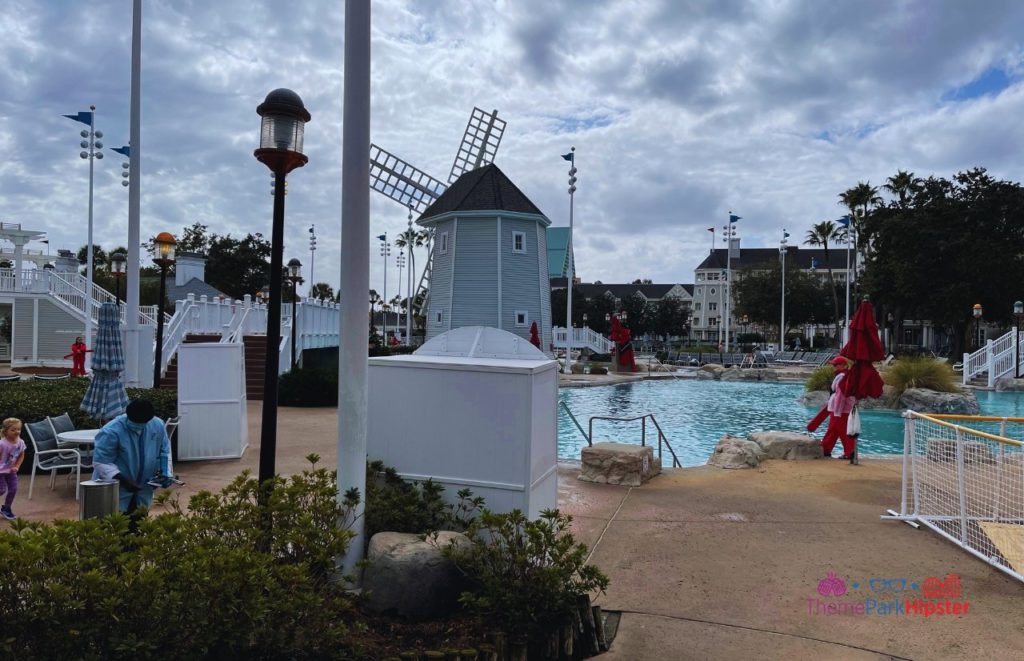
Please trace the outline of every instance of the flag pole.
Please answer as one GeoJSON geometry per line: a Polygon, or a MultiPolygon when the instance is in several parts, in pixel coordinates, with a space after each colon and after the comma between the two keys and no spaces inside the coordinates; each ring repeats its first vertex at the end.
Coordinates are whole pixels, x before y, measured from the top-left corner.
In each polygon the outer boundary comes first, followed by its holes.
{"type": "Polygon", "coordinates": [[[564,370],[566,374],[571,373],[571,351],[573,343],[572,306],[572,291],[574,280],[573,228],[574,224],[574,195],[577,169],[575,167],[574,157],[575,147],[571,147],[570,153],[561,157],[570,162],[571,166],[569,172],[569,185],[568,192],[570,197],[569,218],[568,256],[569,262],[568,268],[567,291],[566,334],[566,354],[564,370]]]}

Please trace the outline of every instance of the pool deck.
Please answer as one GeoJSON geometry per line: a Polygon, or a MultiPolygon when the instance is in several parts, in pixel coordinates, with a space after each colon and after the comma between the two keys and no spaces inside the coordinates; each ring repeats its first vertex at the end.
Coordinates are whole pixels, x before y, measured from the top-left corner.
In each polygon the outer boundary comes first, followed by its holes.
{"type": "MultiPolygon", "coordinates": [[[[925,530],[878,518],[899,503],[900,462],[866,457],[858,467],[841,461],[767,462],[757,469],[729,471],[708,467],[669,470],[642,487],[630,488],[578,482],[578,467],[570,462],[559,467],[559,507],[574,516],[573,532],[593,550],[591,560],[611,577],[610,589],[596,601],[606,609],[624,612],[616,638],[605,658],[629,660],[772,658],[1007,658],[1008,650],[1024,648],[1024,586],[925,530]],[[819,581],[831,571],[848,582],[873,578],[902,578],[919,582],[929,576],[959,575],[970,610],[966,616],[868,616],[809,614],[819,581]]],[[[284,408],[279,409],[278,471],[287,474],[306,468],[304,456],[315,451],[329,467],[336,463],[336,410],[284,408]]],[[[200,489],[220,489],[244,468],[257,469],[259,449],[260,403],[249,404],[250,446],[241,460],[180,463],[175,467],[188,484],[180,489],[184,497],[200,489]]],[[[14,510],[29,519],[77,518],[78,506],[62,476],[52,492],[45,477],[37,477],[34,498],[28,501],[28,480],[23,478],[14,510]]],[[[863,600],[871,594],[862,588],[841,598],[863,600]]]]}

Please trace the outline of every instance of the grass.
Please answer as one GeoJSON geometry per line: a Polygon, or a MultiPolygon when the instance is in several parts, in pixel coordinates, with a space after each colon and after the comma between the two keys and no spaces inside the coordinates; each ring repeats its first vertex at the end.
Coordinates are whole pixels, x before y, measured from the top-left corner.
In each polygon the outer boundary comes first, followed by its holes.
{"type": "Polygon", "coordinates": [[[943,363],[927,357],[909,357],[899,359],[890,365],[882,374],[885,384],[895,387],[897,397],[909,388],[922,388],[942,392],[959,392],[957,377],[948,363],[943,363]]]}
{"type": "Polygon", "coordinates": [[[814,370],[805,383],[805,391],[822,391],[829,392],[831,383],[835,375],[835,371],[833,365],[825,365],[814,370]]]}

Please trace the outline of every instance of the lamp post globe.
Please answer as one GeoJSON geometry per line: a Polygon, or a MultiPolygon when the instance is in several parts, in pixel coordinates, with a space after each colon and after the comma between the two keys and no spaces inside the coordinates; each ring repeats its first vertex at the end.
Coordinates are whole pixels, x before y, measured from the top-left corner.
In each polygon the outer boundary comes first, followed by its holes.
{"type": "Polygon", "coordinates": [[[110,269],[112,274],[115,279],[115,300],[120,304],[121,281],[125,278],[127,267],[127,259],[124,253],[117,252],[110,257],[110,269]]]}
{"type": "MultiPolygon", "coordinates": [[[[311,118],[299,95],[292,90],[280,88],[270,92],[256,110],[261,119],[259,147],[254,151],[255,158],[266,165],[274,174],[274,195],[271,240],[270,281],[269,286],[264,385],[264,404],[262,410],[261,439],[259,466],[259,481],[262,485],[275,476],[278,379],[280,360],[281,305],[282,279],[277,275],[282,273],[283,263],[285,187],[287,173],[308,163],[308,158],[304,153],[304,126],[311,118]]],[[[261,497],[267,495],[261,490],[261,497]]]]}
{"type": "Polygon", "coordinates": [[[164,310],[164,304],[166,296],[166,270],[175,263],[175,255],[176,241],[173,235],[167,232],[161,232],[153,240],[155,254],[154,263],[160,268],[160,283],[158,303],[156,343],[156,349],[154,359],[153,388],[159,388],[161,379],[163,342],[164,310]]]}

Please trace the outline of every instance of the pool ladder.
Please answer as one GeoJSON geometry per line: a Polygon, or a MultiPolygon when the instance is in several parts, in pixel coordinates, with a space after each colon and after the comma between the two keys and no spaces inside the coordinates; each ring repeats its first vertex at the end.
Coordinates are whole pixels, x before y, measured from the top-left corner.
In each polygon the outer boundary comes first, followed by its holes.
{"type": "Polygon", "coordinates": [[[575,416],[563,400],[558,403],[565,411],[587,441],[589,446],[593,446],[593,425],[595,420],[601,420],[617,422],[626,422],[641,421],[641,446],[646,446],[647,430],[647,419],[649,418],[656,428],[658,435],[658,458],[662,459],[662,448],[667,448],[672,458],[674,468],[682,466],[668,439],[661,428],[653,413],[648,413],[640,416],[630,417],[591,416],[588,421],[589,432],[584,430],[575,416]]]}

